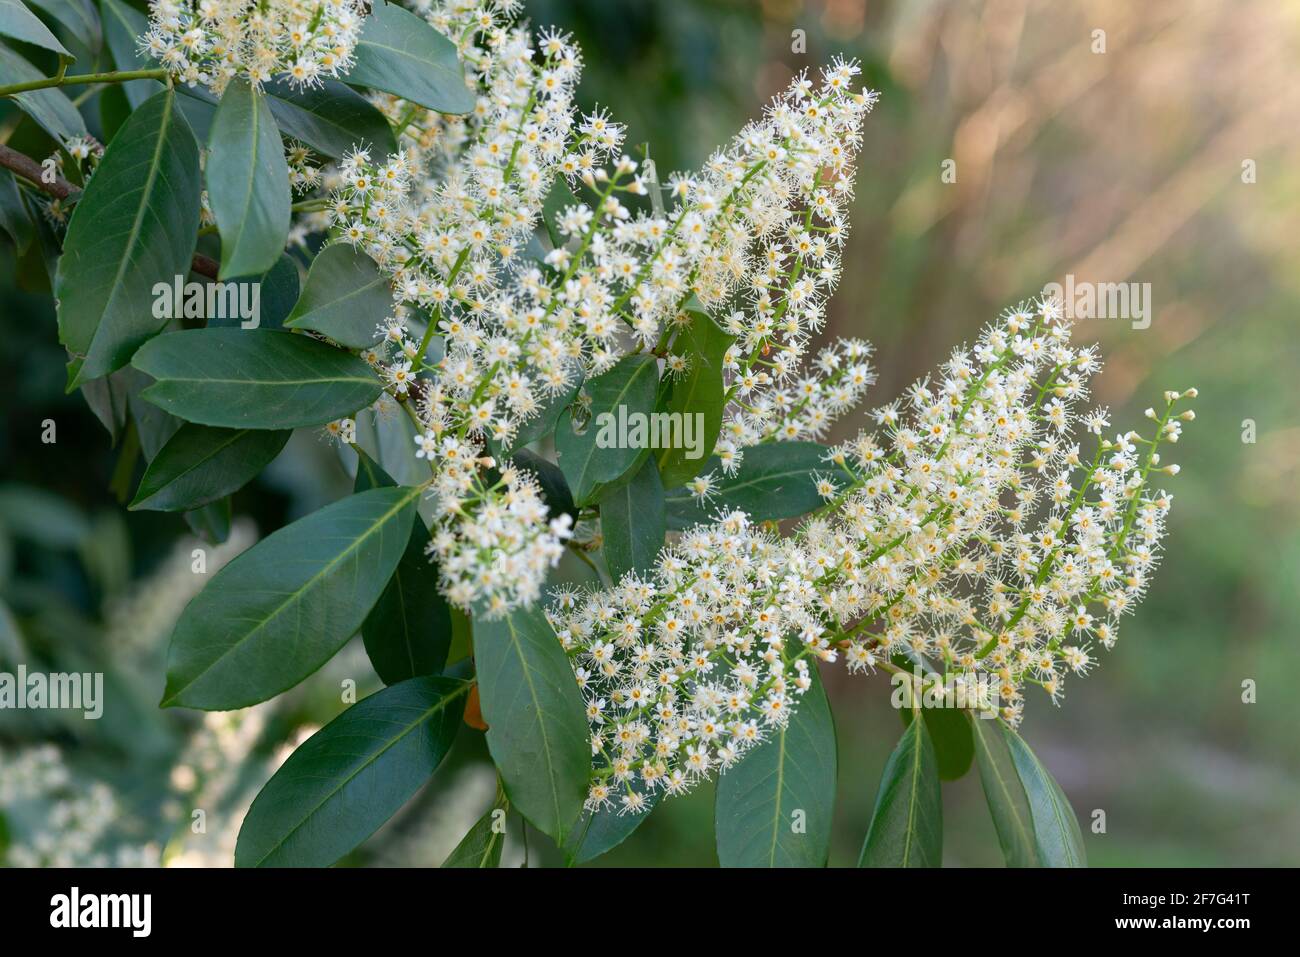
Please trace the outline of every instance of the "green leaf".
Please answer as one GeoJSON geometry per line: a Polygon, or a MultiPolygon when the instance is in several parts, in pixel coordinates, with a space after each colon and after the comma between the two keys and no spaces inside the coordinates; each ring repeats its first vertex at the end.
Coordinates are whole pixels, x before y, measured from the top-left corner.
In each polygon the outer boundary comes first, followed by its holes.
{"type": "Polygon", "coordinates": [[[197,143],[182,116],[175,110],[175,93],[164,89],[134,112],[113,139],[71,218],[56,276],[56,294],[60,339],[75,359],[70,364],[70,388],[127,365],[135,351],[163,328],[168,319],[155,317],[155,285],[188,274],[199,222],[200,175],[197,143]]]}
{"type": "Polygon", "coordinates": [[[43,215],[35,199],[24,197],[24,202],[29,212],[33,236],[27,250],[17,262],[13,280],[19,289],[45,296],[53,295],[54,279],[62,253],[61,242],[47,218],[43,215]]]}
{"type": "Polygon", "coordinates": [[[509,802],[500,794],[498,799],[487,813],[479,819],[442,864],[441,868],[499,868],[505,839],[504,824],[509,802]]]}
{"type": "Polygon", "coordinates": [[[412,442],[417,430],[410,416],[404,415],[396,416],[379,413],[372,407],[357,414],[356,419],[356,446],[362,449],[380,465],[398,484],[409,485],[419,484],[429,479],[430,471],[426,461],[413,458],[412,442]]]}
{"type": "Polygon", "coordinates": [[[273,533],[225,565],[185,609],[173,633],[168,656],[167,683],[162,705],[226,711],[251,705],[283,693],[317,670],[355,634],[391,577],[406,547],[421,488],[376,488],[338,501],[273,533]]]}
{"type": "Polygon", "coordinates": [[[617,428],[620,412],[624,410],[627,416],[640,412],[648,417],[654,410],[658,381],[658,367],[655,357],[642,355],[625,357],[607,372],[589,381],[585,387],[591,398],[591,418],[581,435],[574,430],[571,411],[561,416],[555,432],[555,443],[558,464],[564,473],[578,506],[584,506],[594,501],[603,486],[610,485],[630,474],[647,452],[647,448],[600,447],[602,439],[613,446],[626,445],[617,428]],[[605,413],[615,417],[606,429],[601,430],[605,413]]]}
{"type": "Polygon", "coordinates": [[[210,135],[218,102],[204,87],[185,87],[178,90],[177,107],[185,117],[195,135],[200,142],[206,143],[210,135]]]}
{"type": "Polygon", "coordinates": [[[602,494],[598,501],[605,562],[612,579],[618,581],[628,572],[647,573],[653,568],[667,533],[663,486],[654,457],[648,457],[631,481],[602,494]]]}
{"type": "Polygon", "coordinates": [[[141,392],[154,382],[151,378],[133,367],[125,367],[113,376],[129,376],[125,383],[130,416],[136,427],[142,451],[147,462],[151,461],[184,422],[141,398],[141,392]]]}
{"type": "Polygon", "coordinates": [[[133,365],[158,380],[142,393],[143,397],[181,419],[201,424],[229,428],[279,429],[315,426],[350,415],[372,403],[383,390],[374,372],[363,360],[309,337],[274,330],[227,328],[209,328],[168,333],[151,341],[136,354],[133,365]]]}
{"type": "Polygon", "coordinates": [[[362,625],[362,635],[367,654],[381,680],[390,685],[411,677],[439,673],[445,665],[451,641],[451,622],[449,609],[439,590],[439,571],[425,551],[430,536],[417,517],[405,551],[392,578],[362,625]]]}
{"type": "MultiPolygon", "coordinates": [[[[957,780],[964,776],[971,767],[974,757],[974,745],[970,726],[965,711],[957,708],[922,706],[922,712],[936,752],[940,779],[946,781],[957,780]]],[[[912,712],[911,708],[900,708],[899,713],[905,726],[910,723],[912,712]]]]}
{"type": "Polygon", "coordinates": [[[566,837],[564,849],[569,861],[574,865],[589,862],[620,845],[647,819],[663,793],[662,789],[647,793],[643,782],[637,781],[631,787],[646,797],[643,810],[638,813],[624,812],[619,799],[621,792],[612,797],[612,804],[595,811],[585,810],[577,824],[566,837]]]}
{"type": "Polygon", "coordinates": [[[1008,727],[1001,727],[1015,769],[1027,797],[1034,833],[1034,840],[1039,864],[1048,867],[1084,867],[1086,863],[1082,834],[1073,808],[1055,780],[1020,736],[1008,727]]]}
{"type": "Polygon", "coordinates": [[[98,109],[103,138],[110,141],[128,118],[133,109],[123,89],[126,84],[116,84],[103,87],[98,96],[98,109]]]}
{"type": "Polygon", "coordinates": [[[455,740],[470,683],[441,676],[422,676],[384,689],[348,708],[294,751],[254,800],[240,829],[234,860],[237,867],[329,867],[363,842],[403,806],[431,777],[455,740]]]}
{"type": "Polygon", "coordinates": [[[768,738],[745,754],[735,766],[721,774],[718,781],[715,805],[715,828],[718,858],[722,867],[823,867],[827,864],[837,779],[837,751],[834,725],[826,695],[814,666],[811,686],[800,698],[785,727],[768,733],[768,738]]]}
{"type": "Polygon", "coordinates": [[[447,662],[448,666],[458,663],[470,657],[472,653],[472,623],[468,615],[458,608],[453,607],[451,611],[452,631],[452,639],[447,662]]]}
{"type": "Polygon", "coordinates": [[[259,474],[276,456],[288,441],[291,430],[274,431],[214,428],[185,422],[152,460],[129,507],[133,510],[181,511],[197,508],[237,491],[259,474]]]}
{"type": "MultiPolygon", "coordinates": [[[[47,88],[13,94],[10,98],[43,129],[57,141],[64,142],[77,136],[85,135],[87,131],[81,115],[68,97],[59,88],[47,88]]],[[[29,82],[46,78],[44,74],[20,55],[0,44],[0,85],[9,85],[29,82]]]]}
{"type": "MultiPolygon", "coordinates": [[[[251,284],[257,291],[256,328],[275,330],[282,328],[299,295],[299,270],[294,260],[289,254],[283,254],[270,269],[263,273],[231,279],[225,286],[251,284]]],[[[240,328],[245,320],[234,310],[225,309],[226,316],[208,316],[206,324],[208,328],[228,326],[240,328]]]]}
{"type": "MultiPolygon", "coordinates": [[[[367,654],[381,680],[389,686],[417,676],[438,673],[444,668],[451,641],[450,609],[440,593],[438,568],[425,552],[431,537],[418,515],[413,522],[407,547],[392,577],[362,625],[362,635],[367,654]]],[[[354,491],[359,492],[376,487],[391,487],[397,483],[364,452],[360,452],[354,491]]]]}
{"type": "Polygon", "coordinates": [[[349,84],[387,92],[441,113],[460,114],[469,112],[475,105],[475,95],[467,88],[455,45],[423,19],[395,4],[379,1],[365,22],[355,50],[355,62],[347,78],[349,84]]]}
{"type": "Polygon", "coordinates": [[[666,495],[669,529],[684,530],[697,524],[709,522],[720,510],[742,509],[755,521],[776,520],[803,515],[826,504],[816,491],[816,478],[827,477],[839,484],[844,483],[834,466],[824,460],[827,449],[816,442],[769,442],[745,449],[741,465],[734,476],[724,476],[716,459],[710,460],[707,471],[712,470],[719,479],[717,493],[704,505],[699,504],[684,487],[673,489],[666,495]]]}
{"type": "Polygon", "coordinates": [[[13,175],[7,170],[0,170],[0,227],[13,241],[17,255],[21,255],[30,247],[34,234],[31,219],[13,175]]]}
{"type": "Polygon", "coordinates": [[[18,0],[0,0],[0,36],[9,37],[38,46],[67,58],[71,60],[72,56],[47,27],[18,0]]]}
{"type": "Polygon", "coordinates": [[[686,416],[694,416],[691,435],[699,437],[697,448],[675,447],[662,450],[659,455],[659,469],[665,487],[672,488],[681,485],[697,475],[712,454],[720,431],[725,404],[722,365],[725,354],[734,338],[723,332],[704,311],[690,310],[691,324],[685,327],[674,342],[674,352],[688,356],[690,364],[683,376],[673,382],[667,404],[667,412],[682,415],[684,433],[686,416]]]}
{"type": "MultiPolygon", "coordinates": [[[[100,0],[102,13],[105,39],[116,68],[123,71],[155,68],[159,65],[141,52],[137,44],[137,38],[143,36],[148,30],[147,17],[120,0],[100,0]]],[[[131,107],[135,109],[162,88],[162,84],[156,80],[140,79],[120,84],[131,107]]]]}
{"type": "Polygon", "coordinates": [[[487,743],[511,802],[534,826],[560,843],[581,813],[590,769],[589,733],[582,698],[569,660],[539,607],[495,619],[474,617],[474,651],[483,718],[488,725],[487,743]]]}
{"type": "Polygon", "coordinates": [[[232,515],[231,500],[228,496],[217,501],[183,513],[186,523],[194,534],[210,544],[216,545],[224,543],[229,537],[232,515]]]}
{"type": "Polygon", "coordinates": [[[98,50],[102,43],[102,33],[98,14],[90,0],[30,0],[34,5],[45,11],[91,52],[98,50]]]}
{"type": "Polygon", "coordinates": [[[912,719],[886,764],[868,832],[858,862],[859,867],[939,867],[942,855],[942,801],[937,759],[925,721],[912,719]]]}
{"type": "Polygon", "coordinates": [[[1015,766],[1001,719],[987,719],[971,714],[969,719],[973,727],[973,740],[983,788],[1007,867],[1037,867],[1039,863],[1032,813],[1025,790],[1015,766]]]}
{"type": "Polygon", "coordinates": [[[109,433],[113,444],[117,443],[126,425],[131,397],[139,387],[139,381],[145,378],[134,369],[127,367],[107,376],[86,383],[81,389],[82,395],[90,408],[109,433]]]}
{"type": "Polygon", "coordinates": [[[314,259],[300,297],[285,326],[316,331],[349,348],[364,348],[376,342],[380,335],[375,328],[393,311],[392,292],[388,281],[370,258],[347,244],[339,243],[325,248],[314,259]]]}
{"type": "Polygon", "coordinates": [[[270,271],[284,251],[291,219],[288,167],[278,128],[266,98],[247,82],[236,77],[227,85],[216,111],[208,139],[209,153],[205,168],[209,201],[221,238],[220,279],[270,271]]]}
{"type": "Polygon", "coordinates": [[[274,81],[265,87],[270,108],[282,133],[304,143],[327,157],[338,159],[356,146],[370,147],[372,159],[382,162],[397,149],[392,128],[383,114],[359,94],[341,82],[327,79],[319,86],[311,86],[299,91],[283,80],[274,81]]]}

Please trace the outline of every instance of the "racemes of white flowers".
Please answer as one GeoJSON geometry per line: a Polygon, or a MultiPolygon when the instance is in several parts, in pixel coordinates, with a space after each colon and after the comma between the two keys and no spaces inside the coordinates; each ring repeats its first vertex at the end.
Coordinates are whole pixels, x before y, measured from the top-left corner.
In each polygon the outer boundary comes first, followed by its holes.
{"type": "Polygon", "coordinates": [[[785,540],[756,529],[742,513],[728,512],[664,550],[654,573],[587,596],[563,591],[547,613],[570,658],[587,703],[595,766],[588,804],[638,811],[656,789],[679,794],[786,723],[810,682],[808,661],[844,659],[849,670],[896,669],[890,658],[900,655],[924,667],[928,682],[991,676],[997,697],[980,703],[1014,725],[1022,719],[1025,686],[1037,685],[1059,701],[1066,673],[1086,674],[1099,647],[1113,647],[1120,618],[1132,610],[1150,582],[1171,497],[1150,487],[1152,474],[1178,470],[1161,464],[1160,446],[1175,442],[1191,413],[1174,410],[1187,393],[1167,393],[1164,411],[1148,410],[1154,431],[1097,438],[1095,455],[1084,460],[1072,432],[1080,420],[1095,434],[1102,430],[1106,413],[1080,414],[1089,378],[1100,365],[1094,349],[1072,347],[1069,327],[1054,302],[1012,311],[986,330],[973,350],[957,350],[934,378],[915,382],[904,399],[874,411],[877,428],[827,452],[827,475],[819,484],[828,502],[785,540]]]}
{"type": "Polygon", "coordinates": [[[149,30],[140,40],[141,49],[168,70],[175,79],[190,86],[204,86],[219,96],[233,78],[240,77],[257,88],[278,78],[299,89],[319,85],[326,79],[344,76],[354,63],[354,51],[365,14],[361,0],[151,0],[149,7],[149,30]]]}
{"type": "MultiPolygon", "coordinates": [[[[413,395],[418,428],[428,441],[472,446],[470,461],[495,462],[482,448],[510,449],[520,427],[553,401],[566,401],[581,380],[605,372],[630,349],[648,349],[663,358],[668,373],[690,361],[672,353],[675,336],[698,308],[726,317],[721,325],[737,339],[725,359],[728,407],[719,453],[724,470],[735,471],[745,445],[764,440],[815,437],[856,401],[872,378],[866,344],[850,341],[831,346],[804,370],[805,350],[824,319],[824,301],[836,282],[861,123],[876,95],[851,89],[857,64],[837,60],[816,82],[802,76],[696,173],[671,175],[664,184],[621,150],[623,131],[603,110],[580,116],[573,99],[582,57],[567,36],[548,29],[534,36],[509,22],[519,5],[451,1],[427,7],[428,21],[456,42],[478,101],[466,117],[446,117],[386,95],[374,99],[401,131],[399,151],[380,164],[363,149],[345,159],[330,208],[336,237],[365,251],[393,278],[396,304],[380,347],[367,354],[397,396],[413,395]],[[443,347],[427,385],[417,383],[435,337],[443,347]],[[549,232],[551,249],[537,252],[537,231],[549,232]]],[[[478,573],[487,555],[477,513],[502,492],[480,473],[458,473],[438,486],[444,582],[457,603],[482,602],[499,614],[537,593],[542,579],[478,573]]],[[[558,555],[553,528],[537,526],[529,556],[558,555]]]]}

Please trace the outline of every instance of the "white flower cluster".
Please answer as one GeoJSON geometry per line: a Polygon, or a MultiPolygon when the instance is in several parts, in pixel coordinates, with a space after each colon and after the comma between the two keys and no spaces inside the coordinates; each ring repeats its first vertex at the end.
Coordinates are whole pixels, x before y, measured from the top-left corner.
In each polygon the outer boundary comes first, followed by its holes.
{"type": "Polygon", "coordinates": [[[296,141],[288,141],[285,145],[285,155],[289,173],[290,186],[293,192],[300,195],[308,193],[320,187],[323,182],[323,169],[314,159],[310,147],[296,141]]]}
{"type": "Polygon", "coordinates": [[[257,87],[279,77],[300,89],[345,75],[352,66],[354,48],[363,24],[364,8],[359,0],[150,0],[149,30],[140,40],[142,50],[168,70],[177,81],[193,86],[205,86],[219,96],[233,77],[242,77],[257,87]]]}
{"type": "Polygon", "coordinates": [[[796,697],[810,687],[809,665],[796,637],[805,625],[820,636],[821,626],[808,610],[815,591],[799,548],[757,529],[742,512],[732,512],[711,526],[696,528],[661,553],[655,575],[644,578],[629,573],[615,588],[582,599],[563,591],[547,615],[573,661],[579,685],[583,689],[598,768],[588,801],[596,807],[617,796],[628,811],[640,810],[653,789],[680,794],[716,767],[728,768],[771,727],[783,725],[796,697]],[[780,597],[787,583],[793,590],[784,600],[780,597]]]}
{"type": "Polygon", "coordinates": [[[274,706],[267,703],[232,712],[207,712],[174,763],[170,773],[171,797],[162,805],[162,814],[172,825],[172,835],[162,855],[163,867],[228,867],[234,857],[239,829],[255,794],[296,745],[301,743],[316,729],[309,727],[297,728],[288,741],[281,744],[270,762],[256,753],[275,717],[274,706]],[[223,808],[221,815],[208,815],[205,829],[196,832],[192,827],[194,809],[223,808]]]}
{"type": "MultiPolygon", "coordinates": [[[[563,592],[549,616],[570,656],[587,702],[597,768],[588,803],[596,807],[614,799],[635,812],[654,788],[680,793],[784,722],[809,682],[807,659],[835,661],[843,654],[850,670],[897,667],[889,659],[900,654],[925,667],[932,678],[994,676],[1004,719],[1015,725],[1023,716],[1023,685],[1038,684],[1059,701],[1064,674],[1089,670],[1096,645],[1113,646],[1118,621],[1141,597],[1154,566],[1170,497],[1148,487],[1150,473],[1178,469],[1160,465],[1159,445],[1176,441],[1191,412],[1174,414],[1175,402],[1196,392],[1168,393],[1153,433],[1099,440],[1096,456],[1085,466],[1071,432],[1098,360],[1093,350],[1071,347],[1069,325],[1052,302],[1017,310],[987,328],[973,351],[956,351],[935,380],[914,383],[905,399],[874,412],[879,428],[828,452],[828,463],[844,480],[821,483],[828,502],[783,541],[755,531],[739,512],[686,533],[678,545],[664,550],[652,578],[627,577],[613,589],[580,598],[563,592]]],[[[1095,434],[1107,424],[1101,411],[1083,419],[1095,434]]]]}
{"type": "Polygon", "coordinates": [[[27,825],[21,832],[10,834],[11,845],[0,849],[0,863],[16,867],[73,867],[148,866],[157,864],[158,850],[153,844],[139,848],[123,847],[111,853],[101,848],[105,838],[122,813],[111,788],[99,781],[77,788],[57,746],[47,744],[19,750],[11,757],[0,751],[0,811],[13,815],[16,809],[27,825]]]}
{"type": "Polygon", "coordinates": [[[484,456],[476,440],[445,435],[440,439],[430,430],[415,438],[418,456],[439,463],[432,488],[438,504],[428,552],[437,559],[444,592],[449,601],[465,609],[474,605],[489,617],[498,617],[519,604],[532,604],[539,596],[548,571],[557,563],[571,534],[572,519],[567,513],[548,519],[548,508],[533,474],[508,462],[497,476],[493,457],[484,456]]]}
{"type": "MultiPolygon", "coordinates": [[[[811,335],[822,326],[824,300],[835,284],[862,121],[876,96],[851,89],[857,65],[837,60],[816,83],[802,76],[697,172],[668,178],[669,209],[663,209],[658,180],[620,150],[624,131],[602,111],[580,117],[572,99],[580,73],[580,54],[565,35],[545,30],[534,38],[509,22],[518,4],[450,1],[429,6],[428,20],[458,44],[478,103],[467,117],[444,117],[388,96],[376,100],[402,132],[400,152],[378,165],[362,150],[345,159],[330,209],[337,236],[370,255],[393,278],[396,305],[381,346],[367,354],[397,397],[414,396],[418,427],[433,443],[475,448],[469,459],[479,459],[485,442],[508,448],[521,425],[583,377],[605,372],[633,345],[661,355],[669,370],[690,360],[672,353],[674,336],[690,308],[727,312],[724,329],[737,339],[726,358],[729,410],[719,452],[726,470],[739,466],[742,446],[767,439],[816,437],[859,397],[872,378],[866,345],[852,340],[827,349],[803,375],[799,369],[811,335]],[[434,336],[444,347],[431,381],[419,378],[434,336]],[[550,252],[529,249],[542,226],[554,239],[550,252]],[[566,187],[571,199],[542,215],[549,196],[566,187]]],[[[456,600],[505,611],[538,592],[542,578],[499,576],[472,559],[496,556],[477,524],[479,511],[501,495],[479,475],[438,478],[446,557],[460,565],[456,600]]],[[[528,540],[524,570],[542,576],[562,541],[542,523],[529,536],[513,526],[506,537],[513,548],[528,540]]],[[[494,508],[493,514],[531,513],[522,505],[494,508]]]]}
{"type": "MultiPolygon", "coordinates": [[[[623,130],[601,113],[577,118],[571,100],[579,59],[564,37],[551,33],[538,38],[543,60],[535,64],[525,32],[494,27],[482,41],[495,52],[481,76],[478,111],[459,125],[461,162],[445,163],[445,180],[429,181],[427,156],[413,147],[377,167],[361,152],[344,163],[345,185],[331,206],[340,235],[389,268],[394,279],[399,317],[411,311],[431,313],[431,332],[444,337],[443,398],[430,409],[434,430],[470,427],[503,442],[580,373],[596,375],[616,363],[628,338],[667,356],[676,323],[693,294],[705,308],[721,307],[743,289],[746,301],[722,325],[739,340],[726,359],[735,403],[725,462],[739,464],[738,448],[783,430],[814,434],[867,384],[864,368],[843,377],[830,401],[815,400],[806,421],[781,421],[807,341],[822,326],[824,298],[836,281],[845,229],[841,206],[851,196],[852,158],[875,95],[850,90],[857,66],[841,62],[826,71],[819,87],[802,77],[697,173],[669,178],[672,211],[632,210],[624,203],[657,187],[628,156],[602,167],[619,148],[623,130]],[[564,205],[552,218],[558,245],[537,262],[525,250],[539,223],[543,203],[561,172],[587,200],[564,205]]],[[[395,339],[396,362],[419,368],[423,346],[395,339]]],[[[445,12],[433,22],[473,35],[477,25],[445,22],[445,12]]],[[[860,345],[848,344],[841,350],[853,365],[864,354],[860,345]]]]}

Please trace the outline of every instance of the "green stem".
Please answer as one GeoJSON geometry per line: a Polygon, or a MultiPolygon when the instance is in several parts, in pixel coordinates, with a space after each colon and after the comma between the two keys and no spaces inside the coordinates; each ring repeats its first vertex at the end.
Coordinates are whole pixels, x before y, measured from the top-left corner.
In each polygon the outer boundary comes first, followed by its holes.
{"type": "Polygon", "coordinates": [[[0,97],[5,97],[24,92],[71,85],[106,83],[118,83],[141,79],[165,80],[169,74],[164,69],[145,69],[140,70],[85,74],[68,76],[61,73],[57,76],[0,87],[0,97]]]}

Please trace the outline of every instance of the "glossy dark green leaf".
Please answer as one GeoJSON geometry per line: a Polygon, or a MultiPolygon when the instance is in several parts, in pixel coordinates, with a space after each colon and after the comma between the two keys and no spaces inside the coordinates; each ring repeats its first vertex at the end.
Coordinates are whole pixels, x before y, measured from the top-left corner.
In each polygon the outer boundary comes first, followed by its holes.
{"type": "Polygon", "coordinates": [[[146,378],[129,366],[110,375],[86,383],[81,387],[81,392],[89,407],[109,433],[113,443],[117,443],[127,423],[131,397],[139,388],[137,382],[146,378]]]}
{"type": "Polygon", "coordinates": [[[114,374],[114,376],[130,376],[126,385],[130,417],[136,426],[142,451],[146,460],[150,462],[184,422],[142,398],[140,393],[154,382],[151,378],[133,367],[128,366],[114,374]]]}
{"type": "Polygon", "coordinates": [[[722,362],[734,338],[721,331],[704,311],[691,310],[691,323],[674,340],[673,352],[687,356],[690,364],[686,372],[672,383],[665,411],[682,417],[682,437],[688,433],[694,438],[689,447],[684,441],[659,452],[659,470],[665,487],[674,489],[696,476],[709,460],[719,435],[725,403],[722,362]]]}
{"type": "Polygon", "coordinates": [[[1039,865],[1032,813],[1026,793],[1012,758],[1004,728],[1000,719],[985,719],[972,714],[969,719],[973,727],[973,741],[983,789],[1007,867],[1034,867],[1039,865]]]}
{"type": "Polygon", "coordinates": [[[513,806],[537,828],[560,843],[581,814],[590,770],[590,743],[583,701],[569,661],[539,606],[494,620],[475,614],[473,644],[483,718],[488,725],[487,744],[513,806]]]}
{"type": "Polygon", "coordinates": [[[556,460],[565,475],[577,505],[584,506],[594,501],[605,485],[610,485],[629,475],[647,453],[648,447],[621,447],[629,444],[618,425],[637,413],[648,417],[654,410],[658,381],[658,366],[654,356],[630,356],[621,360],[609,371],[589,381],[585,389],[591,397],[591,418],[582,434],[575,431],[570,411],[561,415],[555,433],[556,460]]]}
{"type": "Polygon", "coordinates": [[[610,804],[596,811],[584,810],[577,824],[566,837],[564,851],[572,864],[582,864],[595,859],[624,842],[649,816],[663,794],[662,790],[653,791],[646,795],[644,784],[638,780],[631,787],[645,797],[644,809],[638,813],[625,812],[621,803],[622,790],[612,795],[610,804]]]}
{"type": "Polygon", "coordinates": [[[286,327],[314,330],[349,348],[363,348],[376,342],[380,335],[377,328],[391,313],[393,307],[390,283],[367,255],[346,244],[340,243],[324,248],[313,261],[300,297],[286,322],[286,327]]]}
{"type": "MultiPolygon", "coordinates": [[[[297,265],[291,256],[284,254],[264,273],[230,279],[227,285],[243,286],[256,284],[257,298],[256,328],[267,329],[281,329],[299,296],[299,273],[297,265]]],[[[242,327],[245,322],[253,322],[239,315],[239,310],[222,309],[227,314],[208,317],[207,327],[237,326],[242,327]]],[[[245,295],[241,287],[240,296],[245,295]]]]}
{"type": "Polygon", "coordinates": [[[183,513],[184,520],[193,533],[210,544],[216,545],[224,543],[229,537],[232,519],[231,499],[227,496],[219,500],[183,513]]]}
{"type": "Polygon", "coordinates": [[[149,464],[130,508],[163,511],[182,511],[200,507],[236,491],[253,479],[272,461],[288,441],[291,431],[225,429],[185,423],[168,441],[149,464]]]}
{"type": "MultiPolygon", "coordinates": [[[[140,51],[137,40],[148,31],[147,19],[144,14],[131,7],[122,0],[100,0],[105,40],[117,69],[123,71],[157,68],[158,64],[140,51]]],[[[131,107],[135,109],[162,88],[162,83],[153,80],[141,79],[127,82],[121,86],[131,107]]]]}
{"type": "Polygon", "coordinates": [[[377,377],[365,361],[307,336],[265,329],[211,328],[168,333],[151,341],[136,354],[132,364],[157,380],[141,395],[166,411],[185,420],[218,427],[276,429],[315,426],[350,415],[374,402],[383,389],[377,377]]]}
{"type": "Polygon", "coordinates": [[[69,32],[78,41],[93,53],[102,45],[102,31],[98,13],[90,0],[31,0],[32,4],[46,12],[69,32]]]}
{"type": "Polygon", "coordinates": [[[206,143],[210,137],[212,124],[215,118],[217,102],[204,87],[178,87],[177,108],[185,117],[196,137],[201,142],[206,143]]]}
{"type": "Polygon", "coordinates": [[[409,485],[419,484],[430,478],[430,471],[427,461],[416,459],[412,453],[413,439],[417,430],[410,417],[406,415],[397,416],[380,414],[372,408],[361,412],[356,417],[356,446],[362,449],[400,484],[409,485]]]}
{"type": "Polygon", "coordinates": [[[439,571],[425,551],[430,536],[417,517],[406,549],[392,578],[362,625],[362,635],[367,655],[384,684],[393,684],[415,676],[439,673],[445,665],[451,640],[451,623],[449,609],[439,590],[439,571]]]}
{"type": "Polygon", "coordinates": [[[655,459],[649,455],[630,481],[602,494],[598,500],[605,562],[612,579],[618,582],[628,571],[644,575],[653,569],[667,532],[663,485],[655,459]]]}
{"type": "Polygon", "coordinates": [[[704,471],[712,471],[718,480],[716,494],[705,504],[698,503],[684,487],[669,490],[666,497],[669,527],[673,530],[683,530],[710,520],[719,510],[742,509],[755,520],[776,520],[803,515],[825,504],[816,489],[817,477],[826,477],[840,485],[844,479],[834,466],[825,461],[826,447],[812,442],[772,442],[745,449],[741,465],[735,476],[725,477],[716,459],[711,459],[704,471]]]}
{"type": "Polygon", "coordinates": [[[509,805],[503,794],[499,796],[493,806],[483,817],[479,819],[442,864],[442,868],[499,868],[505,841],[505,815],[509,805]]]}
{"type": "Polygon", "coordinates": [[[30,215],[23,201],[15,177],[7,170],[0,170],[0,227],[13,241],[16,252],[20,255],[28,249],[32,241],[34,233],[30,215]]]}
{"type": "Polygon", "coordinates": [[[266,700],[293,686],[318,669],[355,634],[387,584],[406,548],[420,488],[376,488],[342,499],[273,533],[223,567],[185,609],[171,637],[163,705],[228,711],[266,700]]]}
{"type": "MultiPolygon", "coordinates": [[[[54,285],[54,279],[62,253],[61,242],[34,198],[24,196],[23,200],[28,213],[31,226],[31,238],[26,249],[17,260],[14,277],[15,284],[21,290],[44,296],[52,295],[54,285]]],[[[44,133],[36,133],[40,138],[44,139],[44,133]]]]}
{"type": "Polygon", "coordinates": [[[475,95],[467,88],[455,45],[422,18],[393,3],[377,0],[365,22],[355,50],[355,63],[347,77],[347,83],[390,93],[438,112],[456,114],[468,113],[475,105],[475,95]]]}
{"type": "Polygon", "coordinates": [[[937,759],[925,721],[913,719],[909,724],[886,764],[868,832],[858,861],[859,867],[939,867],[942,854],[942,801],[937,759]]]}
{"type": "Polygon", "coordinates": [[[1082,835],[1075,812],[1056,781],[1020,736],[1008,727],[1001,726],[1013,764],[1027,797],[1034,833],[1035,848],[1040,865],[1048,867],[1082,867],[1087,865],[1082,835]]]}
{"type": "MultiPolygon", "coordinates": [[[[948,707],[927,707],[922,708],[931,740],[935,748],[940,778],[945,781],[961,779],[969,770],[974,758],[974,746],[970,725],[964,710],[948,707]]],[[[899,712],[905,726],[911,722],[912,709],[902,708],[899,712]]]]}
{"type": "MultiPolygon", "coordinates": [[[[13,94],[10,98],[44,130],[57,140],[65,142],[73,137],[85,135],[86,129],[83,118],[69,98],[59,88],[46,88],[13,94]]],[[[0,45],[0,86],[23,83],[44,79],[45,75],[22,56],[5,46],[0,45]]]]}
{"type": "Polygon", "coordinates": [[[326,156],[337,160],[355,147],[368,147],[372,160],[383,162],[397,147],[392,128],[383,114],[362,96],[340,81],[326,79],[320,86],[311,86],[299,91],[281,79],[266,85],[267,101],[282,133],[300,141],[326,156]]]}
{"type": "Polygon", "coordinates": [[[234,857],[237,867],[319,867],[332,865],[374,833],[428,781],[452,745],[460,725],[469,683],[441,676],[421,676],[384,689],[348,708],[295,750],[256,797],[241,827],[234,857]]]}
{"type": "Polygon", "coordinates": [[[266,97],[241,78],[231,81],[223,93],[210,131],[205,172],[209,201],[221,238],[220,279],[266,272],[273,267],[284,251],[290,223],[290,192],[288,168],[278,128],[266,97]]]}
{"type": "Polygon", "coordinates": [[[165,89],[136,110],[113,139],[71,218],[55,282],[60,339],[74,357],[69,367],[71,387],[106,374],[124,366],[142,344],[159,332],[168,320],[155,316],[155,286],[188,274],[199,221],[200,178],[197,142],[175,107],[175,93],[165,89]]]}
{"type": "Polygon", "coordinates": [[[71,55],[45,25],[19,0],[0,0],[0,36],[9,37],[38,46],[70,59],[71,55]]]}
{"type": "Polygon", "coordinates": [[[104,87],[100,92],[98,98],[98,110],[103,137],[110,142],[124,123],[125,123],[133,109],[123,89],[124,83],[104,87]]]}
{"type": "MultiPolygon", "coordinates": [[[[438,568],[425,552],[431,537],[418,515],[413,524],[406,549],[392,577],[362,625],[362,635],[367,654],[381,680],[390,685],[421,675],[439,673],[444,667],[451,641],[450,609],[440,593],[438,568]]],[[[355,493],[375,487],[391,487],[397,483],[372,459],[361,451],[354,486],[355,493]]]]}
{"type": "Polygon", "coordinates": [[[795,702],[796,708],[784,728],[768,732],[768,738],[745,754],[736,765],[719,776],[715,804],[715,831],[719,863],[724,867],[824,867],[827,862],[837,779],[837,750],[834,723],[826,697],[814,665],[812,686],[795,702]]]}

